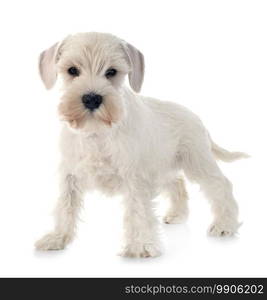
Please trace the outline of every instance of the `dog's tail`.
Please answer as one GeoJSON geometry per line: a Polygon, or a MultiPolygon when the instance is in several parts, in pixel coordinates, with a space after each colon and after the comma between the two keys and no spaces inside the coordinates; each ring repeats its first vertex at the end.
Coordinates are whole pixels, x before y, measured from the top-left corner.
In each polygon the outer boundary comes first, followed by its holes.
{"type": "Polygon", "coordinates": [[[220,147],[216,143],[215,144],[211,138],[210,137],[212,151],[216,159],[226,162],[231,162],[240,159],[247,158],[251,157],[247,154],[242,152],[232,152],[220,147]]]}

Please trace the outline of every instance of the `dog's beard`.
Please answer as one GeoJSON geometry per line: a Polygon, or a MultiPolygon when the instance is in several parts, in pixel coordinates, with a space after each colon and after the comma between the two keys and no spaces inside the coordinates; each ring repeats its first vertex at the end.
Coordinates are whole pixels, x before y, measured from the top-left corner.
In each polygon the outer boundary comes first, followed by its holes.
{"type": "Polygon", "coordinates": [[[98,109],[96,109],[93,113],[94,118],[105,123],[106,125],[111,126],[113,122],[114,123],[118,122],[121,118],[123,113],[122,106],[122,102],[119,96],[114,94],[115,95],[111,94],[111,95],[104,96],[104,100],[103,102],[98,109]]]}
{"type": "Polygon", "coordinates": [[[82,128],[84,125],[86,120],[89,116],[88,115],[88,111],[86,111],[81,103],[80,102],[73,98],[69,98],[65,97],[63,97],[62,101],[59,105],[58,110],[60,117],[61,120],[66,121],[69,123],[70,127],[74,128],[75,129],[82,128]]]}
{"type": "Polygon", "coordinates": [[[81,100],[81,96],[75,96],[68,92],[68,93],[63,96],[59,105],[58,110],[61,120],[68,122],[71,128],[85,130],[94,131],[98,130],[101,126],[110,127],[121,119],[123,115],[123,111],[122,102],[120,96],[114,93],[115,94],[104,95],[102,104],[96,109],[92,112],[85,108],[81,100]]]}

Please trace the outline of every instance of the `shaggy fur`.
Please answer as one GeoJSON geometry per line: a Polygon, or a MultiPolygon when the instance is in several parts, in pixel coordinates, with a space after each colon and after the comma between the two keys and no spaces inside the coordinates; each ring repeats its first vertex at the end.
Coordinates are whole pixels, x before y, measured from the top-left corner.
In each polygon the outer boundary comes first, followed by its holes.
{"type": "Polygon", "coordinates": [[[52,88],[59,74],[63,79],[63,93],[59,106],[59,115],[63,122],[61,141],[60,193],[57,204],[55,229],[36,243],[37,248],[43,250],[63,249],[74,237],[79,210],[86,192],[95,189],[99,190],[108,195],[122,194],[125,209],[124,216],[124,244],[121,255],[132,257],[146,257],[159,255],[158,222],[154,214],[151,200],[164,191],[168,193],[170,200],[170,206],[164,219],[166,223],[179,223],[185,220],[188,214],[187,195],[182,175],[199,184],[210,202],[214,218],[213,222],[209,229],[209,233],[214,236],[225,236],[234,234],[239,227],[238,216],[238,207],[232,192],[232,185],[219,168],[215,158],[227,161],[245,157],[243,153],[226,151],[214,143],[199,118],[189,110],[178,104],[141,96],[137,93],[141,89],[144,73],[144,57],[135,47],[112,35],[99,33],[80,33],[66,38],[41,54],[40,59],[40,74],[47,88],[52,88]],[[103,102],[100,107],[92,112],[83,105],[80,97],[90,92],[103,95],[103,102]],[[111,78],[105,78],[105,71],[110,68],[117,69],[117,74],[111,78]],[[79,76],[73,77],[66,71],[73,66],[79,69],[79,76]],[[131,90],[123,84],[126,75],[128,75],[131,90]]]}

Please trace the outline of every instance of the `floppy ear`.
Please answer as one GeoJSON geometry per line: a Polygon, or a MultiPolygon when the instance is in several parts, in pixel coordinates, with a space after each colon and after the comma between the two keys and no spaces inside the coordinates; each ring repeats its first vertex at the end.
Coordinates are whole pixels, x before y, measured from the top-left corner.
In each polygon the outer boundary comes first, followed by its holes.
{"type": "Polygon", "coordinates": [[[144,57],[142,53],[137,49],[129,43],[123,42],[123,47],[126,54],[126,57],[131,68],[131,69],[128,75],[131,88],[136,92],[140,92],[142,85],[144,77],[144,70],[145,66],[144,61],[144,57]]]}
{"type": "Polygon", "coordinates": [[[40,54],[39,61],[39,70],[41,78],[44,84],[47,89],[51,89],[54,85],[56,81],[57,78],[56,63],[58,59],[58,55],[59,45],[61,43],[56,43],[48,49],[44,51],[40,54]]]}

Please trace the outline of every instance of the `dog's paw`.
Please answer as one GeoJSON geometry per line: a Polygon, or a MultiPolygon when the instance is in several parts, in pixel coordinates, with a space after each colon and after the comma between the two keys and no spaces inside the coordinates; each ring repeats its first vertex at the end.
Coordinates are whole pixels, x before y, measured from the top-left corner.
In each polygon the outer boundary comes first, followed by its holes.
{"type": "Polygon", "coordinates": [[[132,244],[131,244],[124,246],[122,250],[119,254],[121,256],[126,257],[137,258],[141,258],[156,257],[161,255],[161,253],[159,249],[155,244],[151,243],[134,243],[132,244]]]}
{"type": "Polygon", "coordinates": [[[208,230],[208,234],[213,237],[223,237],[232,236],[236,234],[238,229],[240,225],[238,222],[222,223],[224,222],[215,222],[213,223],[212,223],[208,230]]]}
{"type": "Polygon", "coordinates": [[[60,250],[64,249],[69,239],[66,235],[63,235],[59,233],[58,233],[53,232],[46,235],[35,243],[35,248],[38,250],[60,250]]]}
{"type": "Polygon", "coordinates": [[[186,213],[180,213],[175,215],[173,214],[166,214],[166,215],[163,219],[164,223],[169,224],[179,224],[183,223],[187,220],[188,214],[186,213]]]}

